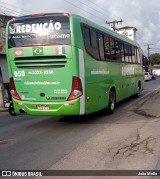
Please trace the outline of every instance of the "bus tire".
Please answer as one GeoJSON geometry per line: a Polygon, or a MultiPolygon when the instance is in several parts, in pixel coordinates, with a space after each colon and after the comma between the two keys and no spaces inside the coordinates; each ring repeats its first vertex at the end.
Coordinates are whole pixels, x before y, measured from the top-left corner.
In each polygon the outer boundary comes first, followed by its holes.
{"type": "Polygon", "coordinates": [[[136,98],[139,98],[141,93],[141,83],[139,81],[137,89],[137,93],[135,95],[136,98]]]}
{"type": "Polygon", "coordinates": [[[15,116],[17,114],[14,110],[13,102],[11,102],[8,109],[9,110],[9,114],[12,116],[15,116]]]}
{"type": "Polygon", "coordinates": [[[109,104],[107,108],[107,113],[109,114],[113,114],[115,110],[115,106],[116,100],[115,101],[116,98],[115,91],[111,90],[109,94],[109,104]]]}

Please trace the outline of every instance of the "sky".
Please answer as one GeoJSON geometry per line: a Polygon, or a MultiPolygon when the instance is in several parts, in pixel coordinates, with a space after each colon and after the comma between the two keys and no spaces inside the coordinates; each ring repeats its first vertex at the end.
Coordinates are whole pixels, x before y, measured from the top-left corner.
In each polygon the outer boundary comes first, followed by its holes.
{"type": "Polygon", "coordinates": [[[146,56],[148,56],[147,45],[151,43],[149,52],[150,54],[155,53],[160,53],[160,4],[159,0],[150,0],[152,1],[144,0],[110,0],[112,1],[106,0],[40,0],[36,1],[32,0],[0,0],[0,14],[14,15],[18,16],[30,14],[40,13],[63,12],[67,12],[77,14],[85,17],[107,28],[112,28],[106,24],[106,20],[108,22],[116,20],[121,20],[122,18],[123,23],[118,25],[117,28],[128,26],[136,27],[138,29],[137,34],[137,41],[140,45],[143,51],[146,56]]]}

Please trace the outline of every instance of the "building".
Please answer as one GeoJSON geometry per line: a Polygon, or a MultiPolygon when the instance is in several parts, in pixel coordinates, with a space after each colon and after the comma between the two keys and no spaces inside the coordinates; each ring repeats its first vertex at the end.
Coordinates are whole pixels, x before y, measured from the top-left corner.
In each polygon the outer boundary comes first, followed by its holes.
{"type": "Polygon", "coordinates": [[[135,40],[136,42],[136,33],[137,29],[134,27],[127,26],[120,28],[116,29],[118,33],[119,33],[126,36],[132,40],[135,40]]]}
{"type": "Polygon", "coordinates": [[[8,97],[9,93],[9,81],[8,72],[7,63],[5,47],[5,42],[6,38],[5,37],[6,25],[8,21],[8,20],[12,18],[11,16],[1,15],[0,16],[0,107],[3,107],[4,105],[4,100],[8,97]]]}

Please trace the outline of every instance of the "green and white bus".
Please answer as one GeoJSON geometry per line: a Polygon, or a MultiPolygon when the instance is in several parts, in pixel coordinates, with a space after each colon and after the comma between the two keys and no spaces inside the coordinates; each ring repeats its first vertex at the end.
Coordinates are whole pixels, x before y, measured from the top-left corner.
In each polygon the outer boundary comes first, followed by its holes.
{"type": "Polygon", "coordinates": [[[118,102],[132,95],[139,95],[144,85],[144,76],[142,68],[142,53],[139,45],[134,41],[113,31],[98,25],[80,16],[66,13],[50,13],[48,14],[37,14],[14,18],[9,21],[7,25],[6,36],[7,58],[9,73],[11,91],[15,112],[19,114],[24,113],[32,115],[48,115],[52,116],[67,115],[81,115],[95,112],[103,109],[110,113],[114,112],[116,102],[118,102]]]}

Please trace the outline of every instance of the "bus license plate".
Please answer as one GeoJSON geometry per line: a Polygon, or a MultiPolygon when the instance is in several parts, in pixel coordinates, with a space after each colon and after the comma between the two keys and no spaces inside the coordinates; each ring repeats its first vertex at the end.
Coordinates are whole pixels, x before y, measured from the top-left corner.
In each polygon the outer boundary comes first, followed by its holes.
{"type": "Polygon", "coordinates": [[[36,109],[41,110],[49,110],[49,106],[45,105],[40,105],[36,107],[38,108],[36,109]]]}

